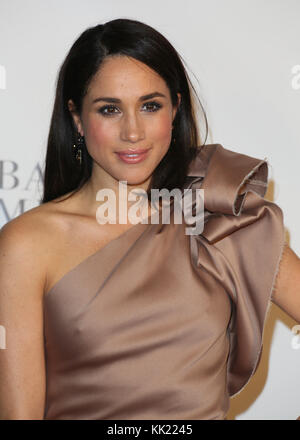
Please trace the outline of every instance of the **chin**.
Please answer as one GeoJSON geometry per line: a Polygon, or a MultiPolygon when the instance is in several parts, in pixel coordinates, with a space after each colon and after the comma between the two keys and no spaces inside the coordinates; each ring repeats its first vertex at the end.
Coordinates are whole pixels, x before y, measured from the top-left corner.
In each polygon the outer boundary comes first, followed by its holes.
{"type": "Polygon", "coordinates": [[[133,179],[125,178],[123,179],[118,179],[121,180],[125,180],[127,181],[127,185],[130,186],[137,186],[141,185],[142,186],[148,178],[143,178],[137,179],[139,178],[133,179]]]}
{"type": "Polygon", "coordinates": [[[130,186],[137,186],[141,185],[141,186],[148,180],[151,175],[149,176],[145,174],[142,175],[144,176],[135,176],[137,177],[123,175],[122,177],[118,177],[118,181],[127,181],[127,185],[130,186]]]}

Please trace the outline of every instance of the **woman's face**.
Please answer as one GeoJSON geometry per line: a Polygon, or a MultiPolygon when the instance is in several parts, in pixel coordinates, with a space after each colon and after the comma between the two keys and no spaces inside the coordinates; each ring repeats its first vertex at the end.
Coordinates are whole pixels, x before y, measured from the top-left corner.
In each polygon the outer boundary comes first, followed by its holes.
{"type": "MultiPolygon", "coordinates": [[[[170,145],[172,134],[172,124],[177,108],[173,108],[169,90],[164,80],[154,71],[144,64],[133,58],[122,56],[107,57],[100,69],[93,78],[83,102],[81,118],[76,112],[72,100],[68,104],[78,130],[85,139],[87,149],[94,162],[93,172],[101,176],[101,181],[110,181],[111,177],[117,180],[125,180],[132,185],[140,184],[150,179],[153,172],[167,152],[170,145]],[[143,160],[136,163],[125,163],[117,153],[129,149],[149,149],[143,160]],[[153,93],[153,97],[144,97],[153,93]]],[[[180,104],[180,96],[178,92],[179,102],[180,104]]]]}

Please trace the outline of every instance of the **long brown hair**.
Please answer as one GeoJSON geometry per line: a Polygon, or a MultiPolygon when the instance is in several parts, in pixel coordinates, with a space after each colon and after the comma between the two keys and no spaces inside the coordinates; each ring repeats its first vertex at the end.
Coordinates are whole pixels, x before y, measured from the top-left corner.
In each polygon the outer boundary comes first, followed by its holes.
{"type": "Polygon", "coordinates": [[[41,203],[46,203],[70,192],[78,191],[91,176],[93,160],[84,146],[81,166],[74,157],[73,146],[77,137],[77,131],[67,104],[69,99],[73,100],[77,110],[81,115],[83,99],[92,79],[107,56],[112,55],[125,55],[136,59],[142,62],[158,73],[165,81],[169,89],[173,107],[177,104],[177,92],[181,93],[181,102],[173,122],[173,137],[168,150],[166,154],[153,172],[148,190],[148,198],[152,188],[166,188],[170,190],[174,188],[182,188],[190,164],[200,147],[200,138],[196,122],[195,97],[198,101],[204,114],[206,126],[205,144],[207,136],[207,119],[201,103],[184,67],[179,54],[166,38],[151,26],[135,20],[125,19],[117,19],[86,29],[73,44],[60,69],[57,81],[55,99],[48,138],[44,177],[44,191],[41,203]],[[177,142],[172,142],[175,137],[177,142]]]}

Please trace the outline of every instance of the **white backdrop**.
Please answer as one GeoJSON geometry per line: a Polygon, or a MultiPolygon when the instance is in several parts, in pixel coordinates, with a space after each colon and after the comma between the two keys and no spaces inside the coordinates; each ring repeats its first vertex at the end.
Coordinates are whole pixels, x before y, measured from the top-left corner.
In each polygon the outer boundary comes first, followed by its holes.
{"type": "MultiPolygon", "coordinates": [[[[58,70],[72,43],[85,28],[117,18],[130,18],[139,20],[151,25],[164,34],[181,54],[207,114],[209,126],[209,137],[206,143],[220,143],[226,148],[260,158],[267,158],[270,164],[270,182],[266,198],[275,202],[283,209],[287,238],[292,249],[300,256],[300,231],[298,227],[300,218],[298,173],[300,164],[300,0],[163,0],[144,1],[140,0],[85,0],[0,0],[0,227],[12,218],[37,205],[42,195],[42,177],[48,132],[58,70]]],[[[300,414],[300,350],[292,347],[293,334],[291,330],[296,323],[272,303],[264,332],[264,348],[260,366],[250,382],[239,395],[232,399],[228,417],[234,419],[296,419],[300,414]]]]}

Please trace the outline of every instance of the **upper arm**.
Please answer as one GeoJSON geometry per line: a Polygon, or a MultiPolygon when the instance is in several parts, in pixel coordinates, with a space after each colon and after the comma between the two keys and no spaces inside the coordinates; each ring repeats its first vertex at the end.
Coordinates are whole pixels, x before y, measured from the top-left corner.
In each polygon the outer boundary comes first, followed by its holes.
{"type": "Polygon", "coordinates": [[[275,285],[272,295],[272,301],[299,323],[300,323],[300,259],[294,251],[286,244],[285,245],[282,253],[282,257],[280,262],[275,285]]]}
{"type": "Polygon", "coordinates": [[[42,253],[38,244],[38,232],[28,220],[15,219],[5,225],[0,231],[0,323],[5,329],[5,348],[0,349],[0,419],[43,419],[45,394],[45,371],[43,321],[43,291],[45,279],[42,260],[42,253]]]}

